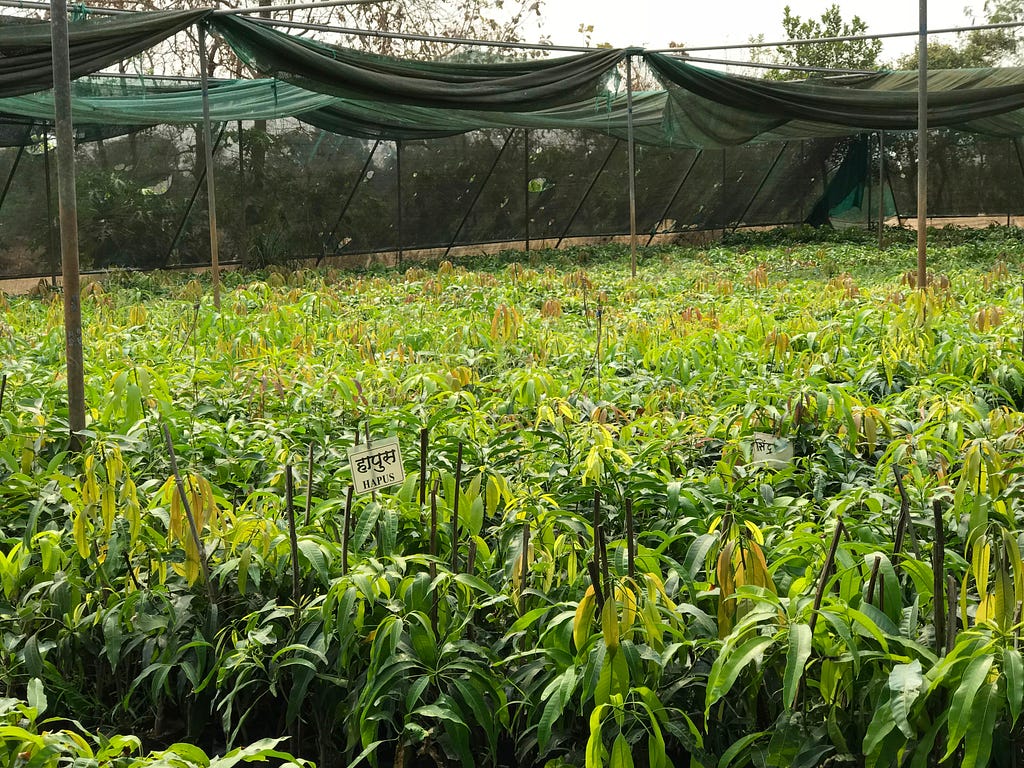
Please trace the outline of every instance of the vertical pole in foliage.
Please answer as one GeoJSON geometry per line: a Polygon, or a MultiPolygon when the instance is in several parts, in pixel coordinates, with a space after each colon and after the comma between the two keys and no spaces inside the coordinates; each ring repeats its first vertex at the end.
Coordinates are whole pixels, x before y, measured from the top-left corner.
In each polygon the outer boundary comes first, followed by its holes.
{"type": "Polygon", "coordinates": [[[878,220],[877,224],[878,246],[880,250],[884,247],[884,229],[885,207],[885,132],[880,130],[878,134],[879,142],[879,184],[878,207],[878,220]]]}
{"type": "Polygon", "coordinates": [[[927,263],[927,235],[926,231],[927,209],[927,174],[928,168],[927,145],[927,131],[928,127],[927,110],[928,101],[927,96],[927,0],[919,0],[918,81],[918,152],[917,205],[917,287],[922,291],[926,291],[927,263]]]}
{"type": "MultiPolygon", "coordinates": [[[[433,583],[437,578],[436,559],[438,551],[437,534],[437,501],[438,481],[436,480],[432,488],[430,498],[431,517],[430,532],[430,550],[431,560],[429,564],[429,573],[432,584],[432,591],[434,588],[433,583]]],[[[431,608],[430,618],[433,631],[436,637],[438,630],[438,596],[435,592],[431,608]]]]}
{"type": "Polygon", "coordinates": [[[211,261],[211,276],[215,308],[220,309],[220,283],[219,244],[217,228],[216,201],[213,160],[212,134],[210,124],[209,91],[208,87],[209,67],[205,27],[200,23],[198,30],[203,120],[203,140],[205,156],[204,161],[206,172],[211,261]]]}
{"type": "Polygon", "coordinates": [[[635,279],[637,271],[637,236],[636,213],[635,162],[635,153],[632,80],[632,55],[627,53],[625,58],[626,76],[627,124],[629,209],[631,265],[631,277],[635,279]]]}
{"type": "Polygon", "coordinates": [[[451,569],[453,574],[457,574],[459,565],[459,510],[461,491],[461,483],[463,452],[463,445],[460,441],[458,447],[455,474],[455,489],[454,494],[451,527],[452,542],[451,547],[451,569]]]}
{"type": "Polygon", "coordinates": [[[944,525],[941,504],[938,500],[933,500],[934,538],[932,553],[934,603],[933,618],[935,637],[935,653],[941,655],[946,638],[945,633],[945,625],[944,588],[945,584],[944,571],[944,525]]]}
{"type": "Polygon", "coordinates": [[[74,142],[71,111],[69,39],[67,5],[66,0],[53,0],[51,7],[51,49],[54,91],[55,124],[57,143],[58,189],[61,247],[68,398],[68,408],[71,450],[76,451],[81,448],[80,432],[85,428],[84,370],[82,340],[78,231],[75,175],[74,142]]]}
{"type": "Polygon", "coordinates": [[[294,505],[294,479],[291,464],[286,462],[285,469],[286,516],[288,525],[291,555],[293,596],[293,605],[298,615],[301,594],[300,585],[300,576],[298,558],[298,549],[294,505]]]}

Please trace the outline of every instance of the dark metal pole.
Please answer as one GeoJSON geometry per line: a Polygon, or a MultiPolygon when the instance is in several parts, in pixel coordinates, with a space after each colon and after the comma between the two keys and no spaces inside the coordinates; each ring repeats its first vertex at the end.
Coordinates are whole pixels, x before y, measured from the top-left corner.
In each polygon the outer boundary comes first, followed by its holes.
{"type": "MultiPolygon", "coordinates": [[[[377,149],[380,143],[380,139],[377,139],[370,151],[355,182],[352,187],[335,223],[328,235],[328,242],[333,239],[354,197],[368,170],[377,149]]],[[[333,246],[332,255],[336,255],[340,249],[340,244],[333,246]]],[[[316,263],[319,264],[323,257],[316,263]]]]}
{"type": "Polygon", "coordinates": [[[492,176],[514,133],[514,129],[511,129],[493,161],[486,176],[480,184],[465,214],[461,220],[457,229],[450,241],[444,255],[447,258],[458,237],[461,233],[468,219],[475,207],[482,193],[492,176]]]}
{"type": "Polygon", "coordinates": [[[703,149],[698,149],[695,153],[694,157],[686,171],[683,175],[677,187],[668,203],[663,210],[661,215],[656,222],[648,239],[646,245],[650,246],[655,236],[659,234],[658,225],[665,219],[678,197],[694,167],[703,153],[703,149]]]}
{"type": "Polygon", "coordinates": [[[68,17],[66,0],[51,0],[51,52],[53,72],[55,124],[57,143],[57,164],[63,288],[70,445],[72,451],[80,451],[82,444],[80,433],[85,427],[84,367],[83,357],[77,210],[75,176],[74,137],[72,121],[68,17]]]}
{"type": "Polygon", "coordinates": [[[879,249],[884,249],[885,193],[886,171],[885,152],[885,132],[880,130],[878,134],[879,142],[879,188],[878,211],[878,220],[877,224],[878,244],[879,249]]]}
{"type": "Polygon", "coordinates": [[[928,38],[927,23],[927,0],[919,0],[918,82],[918,158],[917,199],[917,287],[923,291],[926,287],[927,275],[927,180],[928,176],[927,133],[928,128],[927,113],[928,100],[927,95],[927,42],[928,38]]]}
{"type": "Polygon", "coordinates": [[[530,250],[530,156],[530,132],[529,128],[524,128],[524,162],[523,166],[524,174],[523,184],[524,204],[525,246],[525,250],[528,254],[530,250]]]}
{"type": "Polygon", "coordinates": [[[620,144],[621,140],[616,138],[608,154],[601,165],[584,194],[575,208],[555,246],[556,251],[559,248],[562,242],[567,236],[577,216],[592,190],[620,144]]]}
{"type": "Polygon", "coordinates": [[[629,206],[629,213],[631,265],[631,277],[635,279],[637,271],[637,238],[636,215],[635,155],[632,78],[632,55],[628,53],[625,58],[626,78],[627,124],[628,180],[629,206]]]}
{"type": "Polygon", "coordinates": [[[205,169],[207,185],[208,211],[210,238],[211,264],[211,275],[215,308],[220,309],[220,282],[219,243],[217,227],[216,200],[213,160],[212,133],[210,122],[209,91],[208,87],[209,67],[205,26],[198,24],[203,121],[203,138],[205,157],[205,169]]]}

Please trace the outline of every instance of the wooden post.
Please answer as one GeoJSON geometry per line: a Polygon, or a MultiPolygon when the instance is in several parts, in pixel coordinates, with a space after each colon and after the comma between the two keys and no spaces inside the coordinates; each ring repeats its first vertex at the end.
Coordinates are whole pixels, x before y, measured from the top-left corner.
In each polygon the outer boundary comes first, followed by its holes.
{"type": "Polygon", "coordinates": [[[81,449],[81,432],[85,427],[84,373],[82,337],[78,233],[73,127],[71,109],[69,36],[66,0],[51,0],[51,48],[54,88],[55,129],[57,140],[58,203],[59,210],[66,352],[70,446],[73,452],[81,449]]]}
{"type": "Polygon", "coordinates": [[[885,191],[885,132],[880,130],[878,134],[879,144],[879,184],[878,207],[878,220],[877,225],[878,247],[881,251],[884,247],[885,191]]]}
{"type": "Polygon", "coordinates": [[[215,183],[214,177],[212,135],[210,122],[209,91],[208,87],[209,67],[205,27],[200,23],[198,30],[203,120],[203,142],[204,146],[211,257],[211,276],[214,304],[220,310],[220,286],[219,243],[217,225],[215,183]]]}

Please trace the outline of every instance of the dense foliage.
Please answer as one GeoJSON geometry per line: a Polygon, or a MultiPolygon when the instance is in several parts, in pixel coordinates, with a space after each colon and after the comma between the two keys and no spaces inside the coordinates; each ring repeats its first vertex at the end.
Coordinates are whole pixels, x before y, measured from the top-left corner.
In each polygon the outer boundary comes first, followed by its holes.
{"type": "MultiPolygon", "coordinates": [[[[1024,665],[1019,647],[1024,570],[1021,562],[1024,374],[1019,232],[952,235],[932,254],[933,280],[926,294],[909,289],[903,272],[914,263],[911,248],[791,240],[789,233],[761,233],[712,250],[648,249],[633,281],[618,248],[536,253],[474,272],[445,262],[398,273],[351,275],[306,271],[235,276],[218,314],[198,281],[162,274],[117,277],[83,291],[90,427],[83,453],[69,454],[63,398],[61,306],[57,298],[7,298],[0,316],[0,684],[11,701],[0,703],[0,757],[9,765],[44,765],[44,738],[83,760],[67,733],[137,733],[93,740],[88,748],[127,763],[144,745],[165,763],[188,741],[213,754],[266,737],[291,737],[281,747],[324,765],[744,766],[1015,764],[1024,698],[1024,665]],[[400,437],[408,480],[375,495],[351,496],[346,450],[367,435],[400,437]],[[36,727],[40,707],[62,719],[36,727]]],[[[258,742],[246,755],[273,756],[274,743],[258,742]]]]}

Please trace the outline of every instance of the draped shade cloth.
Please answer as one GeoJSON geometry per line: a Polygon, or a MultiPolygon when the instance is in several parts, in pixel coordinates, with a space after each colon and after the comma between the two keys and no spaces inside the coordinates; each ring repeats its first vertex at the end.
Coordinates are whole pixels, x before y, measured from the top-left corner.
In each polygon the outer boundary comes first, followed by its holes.
{"type": "MultiPolygon", "coordinates": [[[[645,59],[665,86],[671,103],[666,110],[665,131],[670,140],[707,146],[726,146],[750,142],[849,134],[870,130],[914,130],[917,126],[917,71],[903,71],[788,82],[768,81],[702,69],[671,55],[647,53],[645,59]]],[[[935,70],[928,73],[928,125],[933,128],[941,127],[996,136],[1017,136],[1024,133],[1024,67],[987,69],[935,70]]]]}
{"type": "Polygon", "coordinates": [[[285,34],[259,22],[230,15],[210,17],[211,27],[222,34],[239,56],[259,72],[314,90],[348,98],[431,107],[483,110],[530,111],[574,102],[595,96],[605,90],[608,76],[625,55],[623,50],[610,49],[559,58],[489,63],[432,62],[405,60],[354,51],[285,34]]]}
{"type": "MultiPolygon", "coordinates": [[[[72,79],[95,72],[146,50],[200,20],[210,12],[206,10],[143,12],[77,22],[69,25],[69,47],[72,79]]],[[[53,84],[50,22],[9,20],[0,27],[0,96],[14,96],[50,89],[53,84]]]]}

